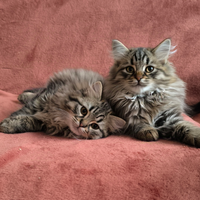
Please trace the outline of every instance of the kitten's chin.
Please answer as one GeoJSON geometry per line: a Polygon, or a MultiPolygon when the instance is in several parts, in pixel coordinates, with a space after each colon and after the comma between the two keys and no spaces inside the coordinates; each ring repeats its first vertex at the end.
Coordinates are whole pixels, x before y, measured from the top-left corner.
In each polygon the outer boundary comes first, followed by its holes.
{"type": "Polygon", "coordinates": [[[81,136],[83,134],[81,130],[78,128],[80,127],[72,126],[70,128],[71,132],[72,131],[74,135],[81,136]]]}
{"type": "Polygon", "coordinates": [[[135,85],[137,86],[132,87],[132,91],[137,94],[145,93],[150,91],[153,90],[153,86],[151,85],[143,86],[139,85],[135,85]]]}

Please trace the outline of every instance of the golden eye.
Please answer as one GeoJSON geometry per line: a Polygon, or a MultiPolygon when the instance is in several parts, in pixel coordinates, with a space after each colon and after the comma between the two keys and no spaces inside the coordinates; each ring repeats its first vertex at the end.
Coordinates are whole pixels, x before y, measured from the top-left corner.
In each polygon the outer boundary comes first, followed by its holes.
{"type": "Polygon", "coordinates": [[[91,127],[96,130],[99,129],[99,128],[98,124],[94,123],[93,124],[92,122],[91,127]]]}
{"type": "Polygon", "coordinates": [[[145,69],[145,71],[149,73],[153,71],[154,69],[154,67],[152,66],[147,66],[145,69]]]}
{"type": "Polygon", "coordinates": [[[128,66],[127,68],[126,66],[126,71],[129,73],[133,73],[134,72],[134,68],[132,66],[128,66]]]}
{"type": "Polygon", "coordinates": [[[86,108],[84,106],[80,108],[82,109],[80,110],[82,115],[84,116],[87,115],[88,112],[86,108]]]}

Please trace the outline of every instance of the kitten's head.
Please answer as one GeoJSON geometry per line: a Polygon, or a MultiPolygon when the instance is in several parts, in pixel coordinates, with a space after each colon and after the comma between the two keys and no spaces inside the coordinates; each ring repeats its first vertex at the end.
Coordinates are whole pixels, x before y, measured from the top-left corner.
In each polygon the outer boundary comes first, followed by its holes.
{"type": "Polygon", "coordinates": [[[74,93],[67,94],[67,97],[65,94],[61,95],[57,94],[54,96],[59,96],[59,101],[57,105],[60,111],[57,117],[58,123],[63,127],[67,125],[70,129],[75,138],[97,139],[105,137],[112,133],[116,132],[122,129],[126,122],[122,119],[113,115],[110,106],[107,101],[101,100],[102,92],[102,82],[98,81],[86,89],[84,89],[81,91],[74,91],[74,93]]]}
{"type": "Polygon", "coordinates": [[[166,39],[154,48],[131,48],[129,49],[122,44],[122,43],[117,40],[113,40],[112,45],[112,51],[114,59],[114,65],[110,72],[110,80],[121,90],[125,90],[135,94],[143,93],[149,91],[153,90],[157,88],[162,84],[167,84],[174,81],[173,78],[174,72],[174,68],[169,64],[168,59],[169,55],[175,52],[171,52],[172,48],[170,39],[166,39]]]}

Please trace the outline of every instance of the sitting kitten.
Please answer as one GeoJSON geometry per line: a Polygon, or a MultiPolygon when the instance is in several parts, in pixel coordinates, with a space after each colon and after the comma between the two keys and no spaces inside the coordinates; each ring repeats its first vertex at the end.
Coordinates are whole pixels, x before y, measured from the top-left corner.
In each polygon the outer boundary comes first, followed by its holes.
{"type": "Polygon", "coordinates": [[[127,121],[127,125],[125,133],[130,135],[138,139],[146,141],[154,141],[159,139],[159,137],[174,139],[193,146],[200,147],[200,128],[196,127],[192,124],[183,120],[181,113],[186,109],[185,98],[185,84],[177,75],[172,65],[168,60],[170,54],[172,54],[171,39],[167,39],[154,48],[133,48],[129,49],[120,42],[115,39],[112,44],[114,60],[114,64],[106,81],[105,86],[105,95],[115,113],[127,121]]]}
{"type": "Polygon", "coordinates": [[[96,139],[106,137],[111,133],[120,130],[125,125],[125,121],[118,117],[111,115],[111,109],[107,101],[101,100],[103,83],[103,77],[94,72],[81,69],[72,69],[70,70],[65,70],[56,74],[50,79],[45,88],[43,88],[32,90],[28,90],[18,96],[20,101],[25,104],[23,108],[13,113],[10,117],[3,120],[0,125],[0,131],[7,133],[17,133],[35,131],[44,131],[49,134],[53,135],[62,133],[65,136],[71,138],[77,138],[96,139]]]}

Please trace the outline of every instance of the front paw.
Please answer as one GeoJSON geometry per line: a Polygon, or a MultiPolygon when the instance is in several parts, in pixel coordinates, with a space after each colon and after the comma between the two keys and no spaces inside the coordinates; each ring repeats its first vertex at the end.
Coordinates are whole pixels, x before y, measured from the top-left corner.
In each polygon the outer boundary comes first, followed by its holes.
{"type": "Polygon", "coordinates": [[[3,120],[0,124],[0,132],[7,133],[14,133],[15,131],[13,127],[11,118],[7,118],[3,120]]]}
{"type": "MultiPolygon", "coordinates": [[[[200,128],[196,128],[195,132],[194,130],[190,132],[189,132],[186,134],[185,135],[182,140],[182,142],[191,146],[193,146],[197,148],[200,148],[200,128]]],[[[180,140],[179,138],[178,140],[180,140]]]]}
{"type": "Polygon", "coordinates": [[[139,131],[136,135],[135,133],[135,136],[136,138],[141,140],[144,141],[157,141],[159,137],[159,135],[157,131],[158,130],[152,129],[147,129],[139,131]]]}
{"type": "Polygon", "coordinates": [[[26,103],[24,101],[24,97],[23,93],[21,94],[19,94],[18,99],[18,101],[22,103],[22,104],[26,103]]]}

